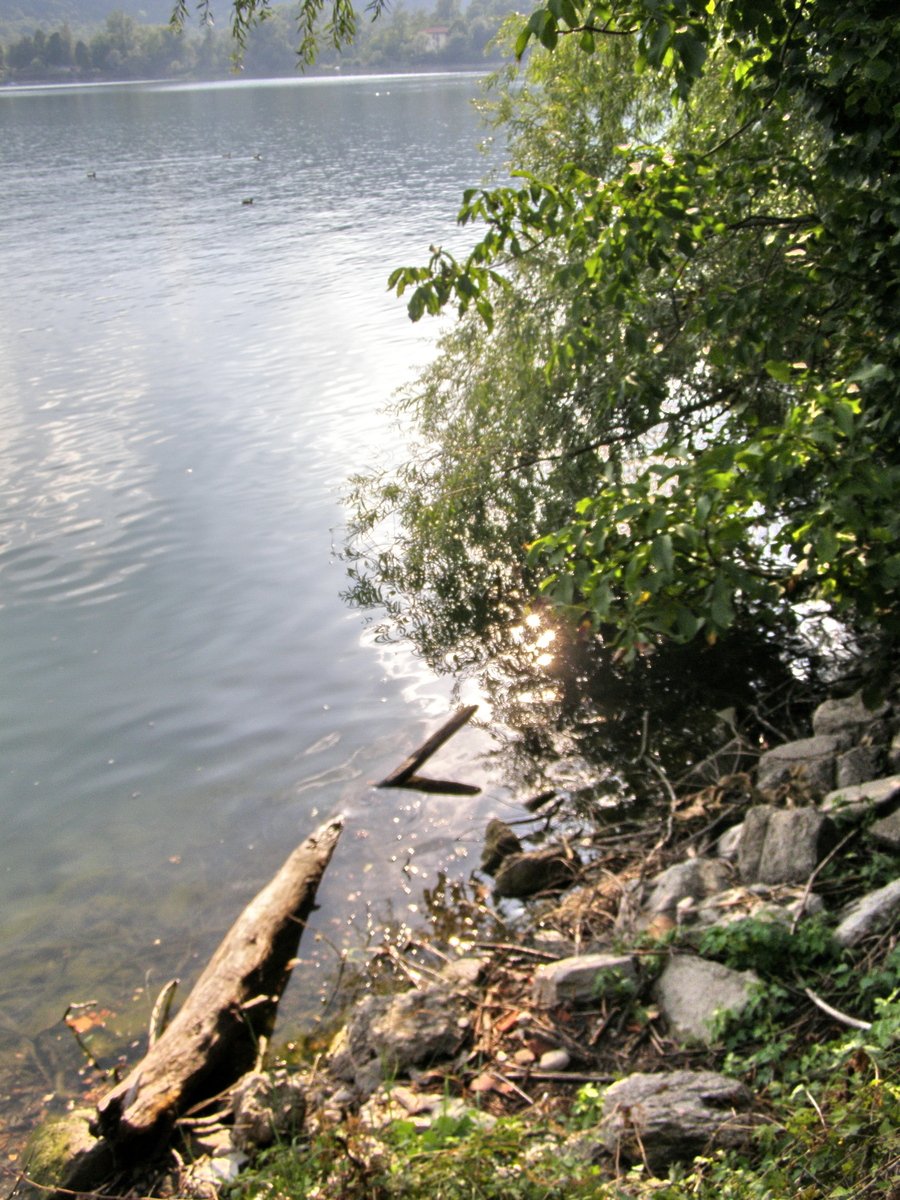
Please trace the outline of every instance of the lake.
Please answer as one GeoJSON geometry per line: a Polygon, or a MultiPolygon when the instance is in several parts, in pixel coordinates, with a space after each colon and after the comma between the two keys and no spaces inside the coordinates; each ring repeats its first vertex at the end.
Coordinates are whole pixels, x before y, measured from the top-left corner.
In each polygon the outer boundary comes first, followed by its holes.
{"type": "MultiPolygon", "coordinates": [[[[434,331],[408,324],[403,304],[385,290],[391,267],[426,260],[430,242],[458,243],[454,220],[462,188],[484,176],[472,75],[181,85],[156,84],[0,91],[0,779],[0,1110],[22,1109],[23,1096],[71,1086],[72,1042],[61,1021],[68,1003],[95,1000],[108,1011],[109,1053],[144,1029],[156,991],[172,975],[188,984],[235,916],[299,840],[337,810],[349,823],[322,890],[316,928],[336,946],[365,920],[416,920],[422,881],[470,871],[485,818],[504,806],[504,792],[479,759],[487,734],[467,728],[442,751],[439,774],[483,785],[475,800],[372,788],[449,714],[451,681],[434,678],[405,647],[378,645],[341,599],[342,492],[349,474],[401,448],[383,405],[429,354],[434,331]]],[[[336,955],[306,939],[301,952],[314,961],[287,997],[287,1016],[312,1011],[336,955]]]]}

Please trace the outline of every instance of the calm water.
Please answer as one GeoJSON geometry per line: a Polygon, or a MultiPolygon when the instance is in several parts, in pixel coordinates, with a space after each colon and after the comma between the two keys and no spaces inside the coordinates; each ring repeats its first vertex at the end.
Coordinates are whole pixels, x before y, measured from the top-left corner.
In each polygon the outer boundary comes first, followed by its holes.
{"type": "Polygon", "coordinates": [[[157,85],[0,93],[0,919],[0,1092],[7,1068],[25,1074],[69,1002],[99,998],[128,1030],[143,1025],[151,995],[170,974],[190,978],[242,905],[309,829],[338,809],[351,819],[321,895],[319,927],[334,939],[368,905],[407,916],[420,880],[450,862],[458,872],[498,794],[475,759],[481,734],[465,730],[443,754],[439,772],[489,785],[476,802],[370,788],[447,714],[449,683],[432,679],[406,652],[374,645],[340,599],[340,492],[347,475],[397,440],[379,408],[429,350],[384,284],[391,266],[425,259],[430,242],[458,238],[452,223],[462,187],[483,176],[472,77],[431,77],[178,87],[157,85]]]}

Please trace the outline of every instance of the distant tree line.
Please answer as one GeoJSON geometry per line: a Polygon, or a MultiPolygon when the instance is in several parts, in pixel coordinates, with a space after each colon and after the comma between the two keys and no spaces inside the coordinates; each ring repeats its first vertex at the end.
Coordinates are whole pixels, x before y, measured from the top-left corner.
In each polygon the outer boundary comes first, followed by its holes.
{"type": "MultiPolygon", "coordinates": [[[[296,19],[286,6],[272,9],[270,17],[250,31],[239,63],[235,61],[230,29],[205,26],[180,33],[165,25],[145,25],[123,12],[112,13],[100,30],[75,36],[67,23],[50,32],[41,28],[0,45],[0,81],[7,83],[76,82],[157,78],[223,78],[236,71],[253,78],[290,75],[298,69],[296,19]]],[[[488,49],[501,21],[514,7],[513,0],[471,0],[463,12],[461,0],[438,0],[433,11],[407,11],[402,4],[377,22],[363,22],[355,45],[348,49],[321,53],[318,69],[378,70],[410,68],[428,69],[477,66],[495,56],[488,49]]]]}

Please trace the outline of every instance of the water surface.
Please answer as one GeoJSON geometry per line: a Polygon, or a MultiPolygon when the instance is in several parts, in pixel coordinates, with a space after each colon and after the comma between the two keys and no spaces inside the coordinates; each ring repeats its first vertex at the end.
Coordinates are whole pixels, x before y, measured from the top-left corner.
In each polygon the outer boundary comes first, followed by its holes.
{"type": "MultiPolygon", "coordinates": [[[[69,1002],[97,998],[133,1026],[164,978],[195,972],[244,902],[315,823],[341,809],[350,823],[321,895],[320,927],[334,937],[366,907],[406,914],[420,880],[463,858],[492,799],[491,787],[475,802],[369,788],[447,714],[449,684],[430,677],[406,650],[376,646],[341,601],[342,567],[335,557],[345,479],[397,440],[380,407],[430,350],[384,285],[390,267],[427,258],[429,243],[458,237],[452,224],[462,188],[482,176],[472,77],[411,77],[218,85],[40,89],[0,92],[0,915],[0,1092],[7,1067],[23,1072],[69,1002]]],[[[444,751],[440,772],[489,783],[474,757],[479,735],[466,731],[444,751]]]]}

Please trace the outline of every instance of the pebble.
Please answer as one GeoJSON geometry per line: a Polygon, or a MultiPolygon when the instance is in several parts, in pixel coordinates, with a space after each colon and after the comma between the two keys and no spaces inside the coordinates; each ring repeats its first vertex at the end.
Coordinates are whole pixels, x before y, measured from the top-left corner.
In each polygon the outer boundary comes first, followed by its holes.
{"type": "Polygon", "coordinates": [[[535,1062],[535,1055],[529,1048],[523,1047],[515,1052],[513,1056],[513,1060],[517,1065],[524,1066],[528,1066],[535,1062]]]}
{"type": "Polygon", "coordinates": [[[538,1065],[541,1070],[552,1071],[564,1071],[569,1067],[571,1060],[570,1056],[565,1050],[559,1049],[546,1051],[541,1057],[538,1065]]]}

